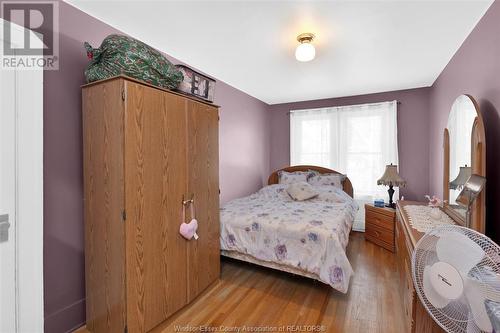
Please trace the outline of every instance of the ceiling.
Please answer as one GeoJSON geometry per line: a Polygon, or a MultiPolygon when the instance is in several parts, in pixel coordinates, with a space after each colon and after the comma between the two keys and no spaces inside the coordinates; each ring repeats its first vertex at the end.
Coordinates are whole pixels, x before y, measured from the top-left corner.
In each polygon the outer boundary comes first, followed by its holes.
{"type": "Polygon", "coordinates": [[[74,6],[128,34],[139,39],[168,54],[269,104],[355,95],[420,87],[431,86],[451,58],[494,0],[420,1],[286,1],[106,1],[69,0],[74,6]],[[297,45],[296,36],[303,32],[315,32],[316,60],[302,64],[294,59],[294,50],[297,45]]]}

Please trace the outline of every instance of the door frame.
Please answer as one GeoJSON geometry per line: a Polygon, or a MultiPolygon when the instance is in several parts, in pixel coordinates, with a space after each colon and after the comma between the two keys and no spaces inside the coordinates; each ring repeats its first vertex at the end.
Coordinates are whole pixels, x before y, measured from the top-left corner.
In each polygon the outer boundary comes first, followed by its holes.
{"type": "MultiPolygon", "coordinates": [[[[15,172],[16,220],[14,224],[15,258],[15,277],[16,289],[15,294],[16,332],[44,332],[43,269],[43,68],[15,69],[16,100],[15,112],[16,116],[15,131],[15,146],[16,163],[15,172]]],[[[11,30],[16,32],[11,35],[11,43],[17,45],[24,45],[22,38],[26,29],[10,22],[11,30]]],[[[0,43],[3,43],[3,30],[4,20],[0,18],[0,43]]],[[[29,31],[31,42],[40,41],[33,32],[29,31]]]]}

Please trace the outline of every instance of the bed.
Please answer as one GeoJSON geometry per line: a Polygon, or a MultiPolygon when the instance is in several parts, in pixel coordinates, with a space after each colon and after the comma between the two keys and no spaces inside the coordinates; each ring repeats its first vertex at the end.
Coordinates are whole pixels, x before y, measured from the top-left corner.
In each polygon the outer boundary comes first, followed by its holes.
{"type": "Polygon", "coordinates": [[[358,207],[353,198],[353,188],[349,179],[345,177],[341,188],[332,186],[313,186],[318,193],[317,197],[303,201],[294,201],[286,191],[287,185],[279,184],[279,172],[311,171],[320,174],[340,173],[330,169],[313,166],[294,166],[275,171],[269,176],[268,185],[252,195],[230,201],[221,207],[221,255],[228,257],[318,280],[344,293],[348,291],[349,281],[353,271],[346,254],[349,235],[358,207]]]}

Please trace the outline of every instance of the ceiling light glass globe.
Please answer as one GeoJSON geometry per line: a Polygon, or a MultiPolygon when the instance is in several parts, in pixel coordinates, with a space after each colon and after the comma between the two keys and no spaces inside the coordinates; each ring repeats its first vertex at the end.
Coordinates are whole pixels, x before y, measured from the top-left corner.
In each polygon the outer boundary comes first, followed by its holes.
{"type": "Polygon", "coordinates": [[[305,62],[313,60],[315,57],[315,49],[314,47],[311,43],[305,42],[297,46],[295,53],[295,56],[298,61],[305,62]]]}

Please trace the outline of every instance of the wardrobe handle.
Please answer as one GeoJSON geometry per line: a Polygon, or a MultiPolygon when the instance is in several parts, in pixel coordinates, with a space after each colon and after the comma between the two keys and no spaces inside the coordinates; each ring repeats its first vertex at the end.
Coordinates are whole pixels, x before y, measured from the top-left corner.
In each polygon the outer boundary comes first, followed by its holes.
{"type": "Polygon", "coordinates": [[[187,200],[186,199],[186,195],[183,195],[183,199],[182,204],[185,206],[191,203],[194,203],[194,195],[192,192],[191,194],[187,196],[187,197],[191,198],[187,200]]]}
{"type": "Polygon", "coordinates": [[[181,226],[180,224],[179,232],[182,236],[188,240],[195,239],[196,241],[199,237],[196,232],[198,228],[198,222],[195,217],[194,197],[195,196],[191,195],[191,199],[185,201],[183,197],[182,216],[181,226]],[[186,212],[187,206],[189,206],[191,218],[190,222],[186,224],[186,212]]]}

